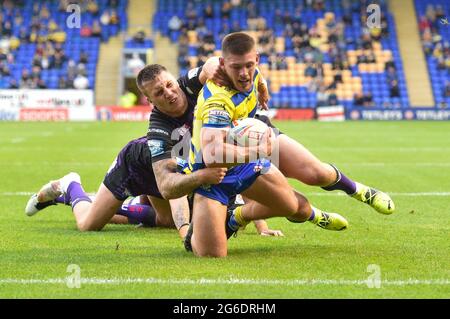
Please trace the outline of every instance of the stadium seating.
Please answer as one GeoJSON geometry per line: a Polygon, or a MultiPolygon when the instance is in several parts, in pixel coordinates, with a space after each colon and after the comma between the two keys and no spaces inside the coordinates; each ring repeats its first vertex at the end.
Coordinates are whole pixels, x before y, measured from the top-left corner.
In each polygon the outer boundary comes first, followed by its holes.
{"type": "Polygon", "coordinates": [[[364,50],[360,46],[360,40],[365,28],[365,19],[362,24],[361,12],[365,12],[366,6],[370,2],[349,2],[347,9],[340,0],[311,1],[312,7],[306,6],[304,1],[284,0],[241,1],[244,5],[233,6],[225,0],[196,1],[170,0],[159,0],[157,10],[153,20],[153,28],[170,37],[173,42],[186,42],[186,49],[180,50],[181,54],[186,54],[187,58],[179,57],[181,74],[191,67],[199,65],[205,60],[201,58],[202,39],[211,31],[213,38],[213,48],[206,51],[208,55],[217,54],[223,34],[237,30],[249,31],[259,41],[264,31],[251,29],[249,18],[263,17],[267,27],[273,34],[272,39],[275,53],[282,56],[284,66],[280,69],[271,67],[268,55],[261,58],[261,69],[271,86],[272,100],[271,107],[291,107],[296,108],[317,106],[317,87],[311,77],[305,77],[304,72],[307,66],[298,56],[292,38],[287,31],[286,24],[292,25],[297,19],[306,24],[308,30],[315,29],[320,36],[313,40],[320,53],[323,82],[318,80],[328,88],[327,92],[337,95],[340,104],[349,107],[354,105],[354,95],[358,93],[372,94],[374,105],[389,107],[407,107],[409,103],[401,58],[399,53],[394,20],[388,9],[385,1],[378,1],[383,12],[387,12],[385,21],[389,33],[381,37],[380,41],[371,41],[373,48],[364,50]],[[346,56],[345,61],[349,66],[340,72],[332,68],[333,57],[329,55],[329,43],[327,39],[330,32],[343,18],[350,19],[344,29],[342,42],[346,56]],[[391,95],[385,64],[392,56],[398,92],[391,95]],[[184,26],[176,30],[170,30],[168,22],[175,15],[183,21],[184,26]],[[358,63],[358,56],[373,53],[376,62],[358,63]],[[330,88],[337,73],[341,73],[338,83],[330,88]],[[205,9],[210,4],[212,11],[207,17],[205,9]]]}
{"type": "Polygon", "coordinates": [[[415,0],[416,13],[419,24],[427,62],[429,74],[436,106],[441,107],[450,107],[450,96],[446,97],[444,93],[446,83],[450,83],[450,26],[448,20],[450,12],[449,2],[445,0],[426,0],[428,1],[415,0]],[[437,6],[441,6],[443,16],[436,12],[437,6]],[[431,36],[431,43],[427,43],[425,32],[431,36]]]}
{"type": "Polygon", "coordinates": [[[57,24],[59,31],[66,34],[62,41],[62,48],[67,58],[60,68],[51,67],[47,69],[43,68],[40,75],[47,88],[58,88],[59,77],[67,77],[68,60],[73,59],[77,64],[82,50],[89,56],[84,72],[89,81],[89,88],[95,87],[96,70],[99,48],[101,41],[108,41],[109,37],[119,34],[118,32],[127,28],[127,19],[126,8],[128,4],[128,0],[96,0],[99,12],[95,14],[87,10],[82,4],[80,20],[82,27],[91,27],[96,20],[98,24],[105,12],[109,13],[116,12],[118,23],[101,24],[101,34],[97,36],[82,36],[80,32],[82,28],[70,27],[68,20],[74,11],[68,12],[64,10],[71,1],[34,1],[30,0],[16,1],[3,0],[7,4],[2,6],[0,11],[3,18],[3,27],[8,20],[12,25],[12,34],[9,38],[1,36],[3,40],[16,41],[20,38],[21,29],[27,30],[26,34],[29,36],[33,21],[37,21],[41,27],[39,35],[35,42],[29,42],[21,41],[18,47],[9,51],[13,56],[14,62],[9,64],[10,75],[0,77],[0,88],[9,88],[12,78],[19,84],[23,69],[31,71],[34,57],[38,47],[38,43],[48,43],[52,33],[47,28],[53,23],[57,24]],[[17,25],[15,16],[22,16],[22,23],[17,25]],[[42,11],[48,11],[48,16],[42,15],[42,11]]]}

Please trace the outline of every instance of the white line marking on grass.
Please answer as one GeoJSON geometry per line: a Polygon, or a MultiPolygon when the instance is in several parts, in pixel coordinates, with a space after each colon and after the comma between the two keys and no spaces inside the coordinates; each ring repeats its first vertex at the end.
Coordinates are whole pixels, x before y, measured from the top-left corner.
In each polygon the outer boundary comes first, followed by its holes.
{"type": "MultiPolygon", "coordinates": [[[[446,197],[450,196],[450,192],[388,192],[389,195],[394,196],[401,196],[410,197],[414,196],[423,197],[429,196],[446,197]]],[[[311,196],[348,196],[344,193],[340,192],[305,192],[306,195],[311,196]]],[[[18,196],[31,196],[36,192],[1,192],[0,196],[11,196],[9,197],[18,196]]],[[[90,195],[95,195],[95,192],[91,191],[87,193],[90,195]]]]}
{"type": "MultiPolygon", "coordinates": [[[[389,195],[394,196],[400,196],[411,197],[416,196],[420,197],[431,196],[441,196],[445,197],[450,196],[450,192],[409,192],[411,193],[405,192],[387,192],[389,195]]],[[[325,193],[313,192],[311,193],[305,192],[306,195],[311,196],[348,196],[344,193],[325,193]]]]}
{"type": "Polygon", "coordinates": [[[310,150],[311,149],[315,151],[321,150],[320,151],[364,151],[364,152],[371,151],[384,152],[382,151],[404,152],[425,152],[423,151],[432,152],[439,152],[450,151],[450,147],[398,147],[394,146],[390,147],[348,147],[343,146],[335,147],[318,147],[310,146],[310,150]]]}
{"type": "MultiPolygon", "coordinates": [[[[111,162],[60,162],[44,161],[40,161],[38,162],[34,162],[40,165],[53,166],[57,165],[66,166],[106,166],[111,164],[111,162]]],[[[30,162],[1,162],[0,166],[8,166],[6,167],[15,166],[20,166],[18,167],[24,166],[28,167],[30,166],[30,162]]]]}
{"type": "MultiPolygon", "coordinates": [[[[138,284],[184,285],[255,285],[259,286],[270,285],[297,286],[339,285],[348,285],[353,286],[358,285],[367,285],[368,280],[347,280],[343,279],[339,280],[309,279],[278,280],[272,279],[223,279],[219,278],[215,279],[206,278],[192,279],[187,278],[182,279],[142,278],[113,278],[109,279],[103,278],[80,278],[81,284],[94,285],[115,285],[138,284]]],[[[426,285],[450,285],[450,279],[415,279],[412,278],[404,280],[382,280],[381,285],[391,286],[426,285]]],[[[0,280],[0,284],[22,284],[26,285],[41,284],[67,284],[67,278],[33,279],[25,279],[5,278],[0,280]]]]}
{"type": "Polygon", "coordinates": [[[379,167],[400,166],[405,166],[424,167],[450,167],[450,162],[434,162],[412,163],[403,162],[399,163],[394,163],[375,162],[371,163],[341,163],[338,165],[353,166],[374,167],[379,167]]]}
{"type": "Polygon", "coordinates": [[[21,137],[17,137],[12,139],[11,140],[11,144],[15,144],[20,143],[26,140],[24,139],[26,138],[21,137]]]}

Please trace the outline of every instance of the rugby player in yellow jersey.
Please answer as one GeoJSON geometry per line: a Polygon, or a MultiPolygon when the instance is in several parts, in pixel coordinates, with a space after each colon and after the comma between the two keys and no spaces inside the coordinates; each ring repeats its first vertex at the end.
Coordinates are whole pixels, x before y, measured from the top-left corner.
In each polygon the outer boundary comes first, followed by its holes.
{"type": "Polygon", "coordinates": [[[227,235],[224,226],[226,218],[226,209],[230,199],[239,193],[252,200],[233,216],[235,222],[241,226],[252,220],[279,216],[285,217],[294,222],[303,222],[307,220],[323,222],[326,229],[343,230],[349,223],[339,214],[326,213],[312,207],[302,195],[293,191],[280,171],[266,159],[271,154],[273,139],[270,128],[266,133],[265,142],[260,145],[247,147],[239,146],[226,142],[227,132],[233,120],[243,119],[256,113],[257,99],[256,93],[259,80],[259,73],[256,68],[259,61],[253,38],[243,33],[234,33],[225,37],[222,44],[222,56],[220,61],[232,83],[232,87],[219,86],[208,80],[200,93],[194,113],[193,132],[189,157],[189,168],[193,171],[207,167],[227,167],[228,171],[221,183],[213,185],[203,185],[194,191],[192,233],[188,238],[196,256],[222,257],[227,255],[227,235]]]}

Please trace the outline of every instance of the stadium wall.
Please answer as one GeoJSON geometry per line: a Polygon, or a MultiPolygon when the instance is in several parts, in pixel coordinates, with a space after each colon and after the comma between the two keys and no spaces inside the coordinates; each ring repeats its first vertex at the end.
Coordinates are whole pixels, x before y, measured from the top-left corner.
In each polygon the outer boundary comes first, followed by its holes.
{"type": "MultiPolygon", "coordinates": [[[[90,90],[0,90],[0,121],[131,121],[147,121],[153,106],[137,106],[130,108],[125,108],[117,106],[94,106],[94,92],[90,90]]],[[[272,109],[266,112],[271,118],[282,120],[311,120],[316,119],[326,121],[361,120],[450,120],[450,110],[426,107],[422,108],[408,108],[390,109],[373,107],[367,108],[358,107],[348,108],[341,106],[327,106],[329,107],[292,109],[272,109]]]]}

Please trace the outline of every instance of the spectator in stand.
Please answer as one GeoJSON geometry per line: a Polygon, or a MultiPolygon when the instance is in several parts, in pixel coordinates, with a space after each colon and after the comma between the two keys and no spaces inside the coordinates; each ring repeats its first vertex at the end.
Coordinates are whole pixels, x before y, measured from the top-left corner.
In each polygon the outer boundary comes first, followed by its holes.
{"type": "Polygon", "coordinates": [[[397,77],[396,69],[393,67],[391,66],[387,68],[386,77],[388,83],[395,80],[398,80],[398,75],[397,77]]]}
{"type": "Polygon", "coordinates": [[[69,87],[69,85],[65,77],[64,76],[60,76],[58,80],[58,89],[68,89],[69,87]]]}
{"type": "Polygon", "coordinates": [[[103,12],[100,17],[100,23],[105,26],[106,26],[110,25],[111,19],[110,12],[109,14],[108,10],[107,10],[103,11],[103,12]]]}
{"type": "Polygon", "coordinates": [[[83,37],[91,37],[92,35],[92,30],[90,26],[86,23],[83,23],[83,25],[81,29],[80,30],[80,36],[83,37]]]}
{"type": "Polygon", "coordinates": [[[446,83],[444,89],[444,97],[449,98],[450,96],[450,81],[446,81],[446,83]]]}
{"type": "Polygon", "coordinates": [[[120,20],[116,10],[111,10],[110,15],[110,24],[113,25],[118,25],[120,22],[120,20]]]}
{"type": "Polygon", "coordinates": [[[93,15],[95,17],[97,17],[99,14],[99,8],[97,2],[94,0],[89,0],[89,1],[87,5],[87,11],[93,15]]]}
{"type": "Polygon", "coordinates": [[[203,14],[205,18],[209,19],[214,17],[214,15],[213,8],[211,4],[208,4],[205,8],[203,14]]]}
{"type": "Polygon", "coordinates": [[[431,25],[426,16],[421,16],[419,20],[419,29],[422,34],[426,29],[432,28],[431,27],[431,25]]]}
{"type": "Polygon", "coordinates": [[[50,68],[61,69],[65,61],[64,57],[63,56],[60,52],[55,52],[55,54],[50,68]]]}
{"type": "Polygon", "coordinates": [[[119,102],[119,106],[126,108],[131,108],[136,105],[137,100],[137,96],[132,92],[128,90],[125,90],[124,94],[121,96],[119,102]]]}
{"type": "Polygon", "coordinates": [[[47,89],[47,86],[43,79],[39,78],[38,80],[37,78],[37,83],[36,87],[39,89],[47,89]]]}
{"type": "Polygon", "coordinates": [[[3,62],[0,62],[0,74],[3,76],[10,76],[11,74],[10,70],[7,64],[3,62]]]}
{"type": "Polygon", "coordinates": [[[92,36],[95,37],[102,38],[102,29],[99,20],[95,20],[93,21],[92,30],[92,36]]]}
{"type": "Polygon", "coordinates": [[[73,59],[71,59],[68,61],[67,70],[67,75],[75,77],[78,72],[78,71],[76,63],[73,59]]]}
{"type": "Polygon", "coordinates": [[[9,83],[9,89],[18,89],[19,87],[18,83],[17,83],[16,79],[12,78],[9,83]]]}
{"type": "Polygon", "coordinates": [[[171,17],[168,22],[168,26],[170,33],[172,33],[180,30],[183,24],[182,20],[176,15],[175,15],[171,17]]]}
{"type": "Polygon", "coordinates": [[[333,106],[338,105],[339,103],[338,98],[334,90],[332,90],[329,95],[328,101],[328,105],[333,106]]]}
{"type": "Polygon", "coordinates": [[[248,29],[251,31],[255,31],[257,28],[257,26],[259,19],[263,19],[265,18],[260,18],[258,13],[258,9],[254,2],[252,1],[247,4],[247,21],[248,29]]]}
{"type": "Polygon", "coordinates": [[[441,5],[437,5],[435,11],[436,19],[438,19],[438,20],[446,18],[445,12],[442,6],[441,5]]]}
{"type": "Polygon", "coordinates": [[[26,27],[21,27],[19,33],[19,39],[21,43],[29,43],[30,38],[27,30],[26,27]]]}
{"type": "Polygon", "coordinates": [[[373,101],[373,96],[371,92],[367,92],[369,93],[365,94],[364,106],[368,107],[372,107],[375,106],[374,99],[373,101]]]}
{"type": "Polygon", "coordinates": [[[13,31],[11,22],[9,21],[5,21],[5,23],[3,25],[3,29],[1,31],[2,36],[6,38],[8,38],[12,36],[13,35],[13,31]]]}
{"type": "Polygon", "coordinates": [[[305,77],[309,77],[313,78],[317,77],[318,73],[316,66],[312,63],[308,63],[306,69],[305,67],[304,75],[305,77]]]}
{"type": "Polygon", "coordinates": [[[76,89],[82,90],[83,89],[88,89],[90,84],[88,79],[85,75],[84,73],[79,73],[75,78],[73,82],[73,87],[76,89]]]}
{"type": "Polygon", "coordinates": [[[80,53],[79,59],[79,63],[81,63],[85,65],[89,62],[89,59],[87,53],[83,50],[81,50],[80,53]]]}
{"type": "Polygon", "coordinates": [[[386,71],[390,68],[396,69],[396,67],[393,57],[390,57],[385,63],[385,71],[386,71]]]}
{"type": "Polygon", "coordinates": [[[227,19],[227,21],[230,17],[230,13],[232,8],[230,2],[228,1],[224,1],[222,6],[221,9],[221,15],[222,19],[227,19]]]}
{"type": "Polygon", "coordinates": [[[138,53],[133,53],[131,59],[130,58],[127,62],[127,67],[128,71],[136,75],[138,74],[141,69],[145,66],[145,62],[140,58],[138,53]]]}
{"type": "Polygon", "coordinates": [[[33,66],[32,69],[30,76],[33,80],[36,79],[40,79],[41,75],[41,67],[39,66],[33,66]]]}
{"type": "Polygon", "coordinates": [[[138,30],[133,36],[133,41],[137,43],[143,44],[145,42],[146,36],[145,31],[142,29],[138,30]]]}
{"type": "Polygon", "coordinates": [[[353,102],[354,106],[364,106],[365,100],[364,95],[360,92],[358,92],[354,94],[353,98],[353,102]]]}
{"type": "Polygon", "coordinates": [[[118,0],[108,0],[107,3],[108,3],[108,7],[115,8],[117,8],[119,4],[118,0]]]}
{"type": "Polygon", "coordinates": [[[317,102],[316,106],[319,107],[323,106],[327,106],[329,101],[329,95],[327,91],[325,86],[321,85],[320,87],[319,85],[319,89],[317,93],[317,102]]]}
{"type": "Polygon", "coordinates": [[[396,97],[400,97],[400,92],[398,82],[397,80],[392,80],[388,82],[390,95],[391,98],[396,97]]]}

